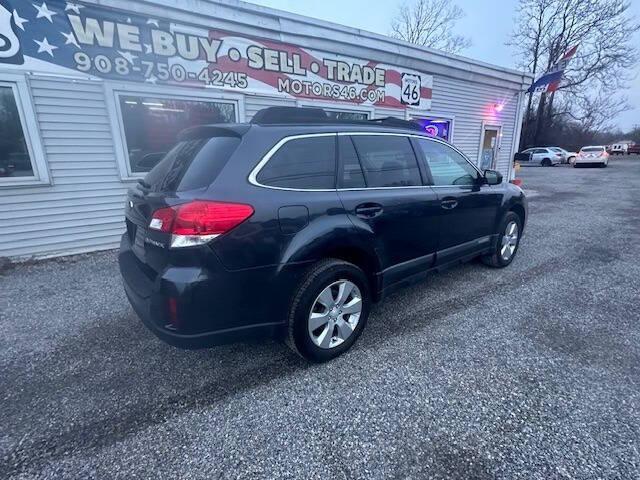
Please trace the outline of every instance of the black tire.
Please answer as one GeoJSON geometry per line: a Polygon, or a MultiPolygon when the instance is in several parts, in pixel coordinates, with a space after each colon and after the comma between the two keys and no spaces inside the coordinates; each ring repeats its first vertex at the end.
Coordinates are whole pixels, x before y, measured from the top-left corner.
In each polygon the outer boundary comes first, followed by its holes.
{"type": "Polygon", "coordinates": [[[509,265],[513,260],[517,254],[522,233],[522,223],[520,218],[516,213],[509,211],[504,217],[501,223],[498,231],[499,237],[494,251],[490,254],[482,256],[481,259],[483,263],[493,268],[503,268],[509,265]],[[508,260],[503,259],[500,252],[502,246],[501,242],[502,238],[505,234],[506,227],[512,220],[518,225],[518,236],[515,250],[508,260]]]}
{"type": "Polygon", "coordinates": [[[295,293],[290,309],[286,342],[291,349],[307,360],[314,362],[325,362],[337,357],[349,349],[358,338],[366,324],[371,304],[371,296],[368,279],[364,272],[355,265],[341,260],[327,259],[316,263],[307,273],[295,293]],[[360,291],[362,299],[362,308],[358,322],[352,333],[343,343],[332,348],[321,348],[312,341],[308,329],[309,314],[318,296],[326,287],[343,278],[354,283],[360,291]]]}
{"type": "Polygon", "coordinates": [[[541,165],[544,167],[548,167],[552,166],[551,160],[547,158],[546,158],[542,160],[541,165]]]}

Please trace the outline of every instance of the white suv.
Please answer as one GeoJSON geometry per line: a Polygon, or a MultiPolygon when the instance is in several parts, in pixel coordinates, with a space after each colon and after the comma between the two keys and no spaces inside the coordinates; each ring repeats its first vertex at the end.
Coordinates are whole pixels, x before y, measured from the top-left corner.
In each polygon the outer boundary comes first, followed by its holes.
{"type": "Polygon", "coordinates": [[[547,167],[562,163],[563,157],[561,153],[553,151],[551,148],[545,147],[535,147],[524,150],[522,153],[531,154],[530,161],[521,161],[521,165],[539,165],[547,167]]]}

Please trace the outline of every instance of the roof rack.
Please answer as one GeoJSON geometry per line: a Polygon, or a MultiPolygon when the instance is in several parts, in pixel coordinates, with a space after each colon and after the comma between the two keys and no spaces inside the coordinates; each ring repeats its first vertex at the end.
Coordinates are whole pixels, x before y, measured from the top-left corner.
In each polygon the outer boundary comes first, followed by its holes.
{"type": "Polygon", "coordinates": [[[326,111],[321,108],[293,107],[267,107],[257,112],[252,119],[250,123],[263,125],[286,124],[338,124],[361,125],[377,125],[389,127],[416,130],[422,131],[422,127],[416,122],[392,117],[364,120],[353,120],[335,119],[328,116],[326,111]]]}

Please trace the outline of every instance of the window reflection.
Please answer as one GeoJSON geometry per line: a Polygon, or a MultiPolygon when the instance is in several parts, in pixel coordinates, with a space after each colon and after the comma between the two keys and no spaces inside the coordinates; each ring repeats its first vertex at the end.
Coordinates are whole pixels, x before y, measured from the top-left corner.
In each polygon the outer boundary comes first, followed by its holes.
{"type": "Polygon", "coordinates": [[[325,110],[329,118],[336,119],[334,120],[357,121],[366,120],[369,118],[368,113],[364,112],[352,111],[347,110],[345,111],[329,110],[325,110]]]}
{"type": "Polygon", "coordinates": [[[235,104],[229,103],[148,97],[120,96],[120,105],[130,166],[133,173],[146,172],[150,171],[176,143],[178,134],[186,128],[198,125],[218,123],[230,123],[236,121],[235,104]]]}
{"type": "Polygon", "coordinates": [[[30,156],[28,150],[13,90],[10,86],[0,86],[0,177],[32,177],[34,174],[30,156]]]}

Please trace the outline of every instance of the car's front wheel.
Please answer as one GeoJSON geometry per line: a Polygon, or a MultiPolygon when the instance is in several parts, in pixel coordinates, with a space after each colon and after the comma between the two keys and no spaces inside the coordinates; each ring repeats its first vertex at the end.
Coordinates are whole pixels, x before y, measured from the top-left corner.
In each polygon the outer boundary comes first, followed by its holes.
{"type": "Polygon", "coordinates": [[[482,257],[483,263],[495,268],[502,268],[508,266],[513,260],[517,252],[519,246],[522,229],[522,223],[520,217],[515,213],[510,210],[503,219],[498,233],[499,235],[496,247],[492,253],[482,257]]]}
{"type": "Polygon", "coordinates": [[[295,293],[290,310],[287,344],[296,352],[306,359],[317,362],[328,361],[340,355],[350,348],[360,335],[366,323],[371,303],[371,296],[367,278],[363,271],[353,264],[341,260],[329,259],[317,263],[308,272],[295,293]]]}

